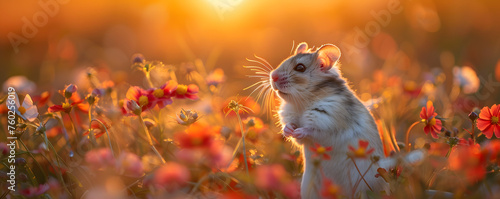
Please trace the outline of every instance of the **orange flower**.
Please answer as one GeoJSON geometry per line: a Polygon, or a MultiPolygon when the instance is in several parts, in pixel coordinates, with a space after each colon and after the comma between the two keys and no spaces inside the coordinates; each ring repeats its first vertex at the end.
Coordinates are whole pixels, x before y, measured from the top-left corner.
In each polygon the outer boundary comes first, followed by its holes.
{"type": "Polygon", "coordinates": [[[496,105],[491,106],[491,110],[489,107],[484,107],[481,111],[479,115],[479,119],[477,121],[477,126],[488,139],[492,138],[492,137],[494,133],[497,138],[500,138],[500,125],[499,121],[500,113],[500,106],[496,105]]]}
{"type": "Polygon", "coordinates": [[[310,147],[310,150],[314,152],[313,157],[322,157],[322,159],[326,160],[330,160],[331,157],[325,152],[332,151],[332,146],[326,147],[326,148],[317,143],[315,143],[315,147],[310,147]]]}
{"type": "Polygon", "coordinates": [[[325,178],[322,184],[321,194],[322,198],[334,199],[339,198],[341,189],[340,188],[339,186],[335,184],[329,179],[325,178]]]}
{"type": "MultiPolygon", "coordinates": [[[[246,137],[244,137],[253,143],[256,143],[261,134],[265,132],[268,128],[269,127],[265,124],[263,122],[260,118],[253,117],[249,117],[242,123],[246,124],[247,130],[246,137]]],[[[236,124],[236,135],[240,136],[241,138],[241,131],[239,125],[240,124],[236,124]]]]}
{"type": "Polygon", "coordinates": [[[426,107],[422,107],[422,111],[420,113],[420,117],[422,120],[426,125],[424,128],[425,133],[427,134],[431,133],[432,137],[436,139],[438,138],[438,133],[441,131],[442,127],[442,121],[436,118],[437,114],[437,113],[434,112],[434,107],[432,102],[428,100],[426,107]]]}
{"type": "Polygon", "coordinates": [[[486,174],[486,165],[487,161],[486,150],[482,151],[480,149],[473,146],[463,145],[458,145],[455,152],[451,154],[448,160],[450,169],[459,172],[465,176],[469,183],[473,183],[484,178],[486,174]]]}
{"type": "Polygon", "coordinates": [[[366,158],[371,154],[373,153],[375,149],[373,148],[367,150],[367,148],[369,144],[369,142],[364,140],[359,140],[359,148],[357,149],[350,145],[348,147],[350,151],[349,151],[348,155],[355,158],[366,158]]]}
{"type": "Polygon", "coordinates": [[[214,140],[214,136],[216,132],[220,130],[220,128],[216,127],[212,127],[205,125],[197,123],[193,123],[195,124],[190,125],[188,129],[184,132],[176,134],[174,140],[178,143],[180,148],[204,148],[208,149],[210,147],[214,140]]]}

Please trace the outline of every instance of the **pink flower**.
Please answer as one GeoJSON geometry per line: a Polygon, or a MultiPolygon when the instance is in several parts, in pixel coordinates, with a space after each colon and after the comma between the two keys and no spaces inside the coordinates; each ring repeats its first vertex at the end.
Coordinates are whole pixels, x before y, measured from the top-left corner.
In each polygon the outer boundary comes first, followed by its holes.
{"type": "Polygon", "coordinates": [[[134,177],[139,177],[143,175],[143,165],[140,158],[135,154],[126,152],[123,152],[118,158],[116,162],[116,169],[117,169],[119,173],[129,176],[134,177]]]}
{"type": "Polygon", "coordinates": [[[115,160],[109,148],[102,148],[100,149],[95,149],[88,152],[85,156],[85,160],[89,165],[92,168],[97,170],[105,168],[114,166],[115,160]]]}
{"type": "Polygon", "coordinates": [[[6,143],[1,142],[0,145],[0,153],[4,156],[9,154],[9,148],[6,143]]]}
{"type": "Polygon", "coordinates": [[[173,101],[171,98],[174,91],[175,93],[176,86],[177,84],[173,81],[172,80],[163,85],[159,88],[153,88],[148,90],[149,93],[153,95],[156,99],[158,106],[160,109],[165,107],[165,106],[173,103],[173,101]]]}
{"type": "Polygon", "coordinates": [[[26,197],[31,197],[38,196],[44,193],[48,190],[49,190],[50,186],[47,184],[42,184],[37,187],[31,187],[24,189],[20,191],[20,194],[26,197]]]}
{"type": "Polygon", "coordinates": [[[174,162],[168,162],[155,171],[155,173],[153,181],[155,186],[159,188],[163,188],[168,191],[174,191],[179,189],[185,185],[190,178],[190,174],[188,169],[182,165],[174,162]]]}
{"type": "Polygon", "coordinates": [[[255,173],[256,174],[255,181],[255,185],[260,188],[262,189],[269,190],[276,190],[280,189],[281,183],[287,180],[288,176],[286,171],[283,166],[278,164],[273,164],[275,165],[263,165],[256,168],[255,173]]]}
{"type": "Polygon", "coordinates": [[[181,84],[177,84],[177,82],[171,80],[169,83],[170,84],[175,88],[175,92],[172,95],[179,99],[183,99],[187,98],[193,100],[199,99],[197,94],[199,91],[199,87],[193,84],[187,85],[181,84]]]}
{"type": "Polygon", "coordinates": [[[132,100],[136,102],[139,107],[141,107],[141,111],[145,111],[150,109],[154,107],[156,104],[156,100],[152,93],[151,93],[140,88],[136,86],[129,88],[126,94],[126,98],[129,100],[132,100]]]}

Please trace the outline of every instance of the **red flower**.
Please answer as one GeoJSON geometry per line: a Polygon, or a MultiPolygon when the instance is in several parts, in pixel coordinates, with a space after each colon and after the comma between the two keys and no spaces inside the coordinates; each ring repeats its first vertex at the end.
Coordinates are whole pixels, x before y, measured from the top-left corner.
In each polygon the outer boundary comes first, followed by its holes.
{"type": "Polygon", "coordinates": [[[331,157],[325,152],[332,151],[332,146],[326,147],[326,148],[317,143],[315,143],[315,147],[310,147],[310,150],[314,152],[313,157],[320,157],[325,160],[330,160],[331,157]]]}
{"type": "Polygon", "coordinates": [[[367,150],[367,148],[369,144],[369,142],[364,140],[359,140],[359,148],[357,149],[350,145],[348,147],[350,151],[348,154],[349,156],[357,158],[366,158],[371,154],[373,153],[375,149],[373,148],[367,150]]]}
{"type": "Polygon", "coordinates": [[[321,197],[323,198],[334,199],[339,198],[340,192],[340,187],[332,182],[330,179],[324,178],[322,185],[321,192],[321,197]]]}
{"type": "Polygon", "coordinates": [[[69,113],[72,109],[74,107],[81,103],[83,101],[80,101],[82,100],[71,103],[71,104],[66,102],[61,105],[54,105],[48,108],[48,112],[52,113],[57,112],[64,112],[69,113]]]}
{"type": "Polygon", "coordinates": [[[156,98],[158,106],[160,109],[168,105],[173,103],[172,99],[171,99],[173,92],[175,92],[176,87],[174,87],[178,84],[171,80],[172,81],[170,81],[163,85],[159,88],[154,88],[147,91],[154,96],[156,98]]]}
{"type": "Polygon", "coordinates": [[[140,107],[142,112],[148,110],[152,108],[156,105],[156,101],[154,96],[151,93],[144,90],[136,86],[129,88],[126,94],[126,98],[129,100],[132,100],[136,102],[139,106],[140,107]]]}
{"type": "Polygon", "coordinates": [[[422,107],[422,111],[420,113],[420,117],[426,125],[424,128],[425,133],[427,134],[431,133],[432,137],[436,139],[439,138],[437,134],[441,131],[442,127],[442,123],[440,119],[436,119],[437,113],[434,112],[434,107],[432,102],[428,100],[426,107],[422,107]]]}
{"type": "Polygon", "coordinates": [[[172,95],[179,99],[183,99],[187,98],[193,100],[199,99],[197,94],[199,91],[199,87],[193,84],[187,85],[182,84],[178,84],[177,82],[171,80],[168,84],[171,84],[175,91],[171,94],[174,94],[172,95]]]}
{"type": "Polygon", "coordinates": [[[50,100],[51,94],[50,92],[46,91],[42,93],[38,96],[33,97],[33,101],[36,101],[37,102],[37,106],[41,107],[45,105],[50,100]]]}
{"type": "Polygon", "coordinates": [[[500,125],[499,121],[500,113],[500,106],[496,105],[491,106],[491,110],[489,107],[484,107],[481,111],[479,115],[479,119],[477,121],[477,126],[488,139],[492,138],[492,137],[494,133],[497,138],[500,138],[500,125]]]}

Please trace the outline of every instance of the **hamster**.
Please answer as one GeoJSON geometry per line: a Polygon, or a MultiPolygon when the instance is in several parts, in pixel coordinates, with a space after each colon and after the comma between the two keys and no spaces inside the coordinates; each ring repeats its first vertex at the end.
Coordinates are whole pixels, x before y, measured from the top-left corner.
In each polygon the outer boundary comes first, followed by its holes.
{"type": "MultiPolygon", "coordinates": [[[[375,148],[373,155],[384,157],[383,146],[373,117],[368,109],[363,104],[349,87],[339,71],[339,59],[341,55],[339,48],[331,44],[326,44],[314,51],[308,48],[308,44],[303,42],[298,45],[293,55],[286,59],[274,70],[270,74],[270,80],[272,88],[282,100],[282,104],[278,112],[283,129],[283,135],[292,139],[297,145],[301,146],[305,165],[301,185],[301,198],[320,198],[320,192],[323,178],[328,178],[341,187],[343,191],[342,195],[350,196],[354,185],[360,178],[359,174],[351,160],[347,158],[348,146],[358,147],[358,140],[362,139],[369,142],[369,148],[375,148]],[[321,161],[322,172],[314,166],[313,152],[308,148],[313,147],[316,142],[325,147],[332,146],[333,150],[327,152],[331,159],[321,161]]],[[[368,183],[375,192],[386,190],[388,184],[381,178],[375,178],[378,166],[373,165],[365,176],[368,183]]],[[[371,163],[369,159],[356,159],[356,163],[363,174],[371,163]]],[[[365,193],[369,189],[365,183],[361,182],[355,192],[365,193]]]]}

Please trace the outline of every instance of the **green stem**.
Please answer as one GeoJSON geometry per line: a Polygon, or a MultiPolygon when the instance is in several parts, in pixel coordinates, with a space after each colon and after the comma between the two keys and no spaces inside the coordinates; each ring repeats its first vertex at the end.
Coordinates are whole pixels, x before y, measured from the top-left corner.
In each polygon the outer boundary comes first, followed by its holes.
{"type": "MultiPolygon", "coordinates": [[[[362,181],[363,180],[370,190],[371,191],[373,192],[373,190],[367,182],[364,177],[368,171],[369,171],[373,164],[373,161],[370,165],[364,174],[361,174],[361,173],[355,161],[351,156],[350,158],[355,166],[355,168],[356,168],[358,172],[361,177],[362,181]]],[[[355,183],[353,190],[354,193],[355,191],[356,190],[358,185],[359,185],[360,181],[356,182],[358,183],[355,183]]]]}
{"type": "Polygon", "coordinates": [[[239,114],[239,110],[236,110],[235,112],[237,116],[240,127],[241,132],[242,132],[242,138],[241,138],[243,154],[244,158],[244,163],[247,176],[249,176],[249,172],[247,162],[246,150],[245,145],[245,139],[246,133],[243,133],[244,131],[242,122],[241,118],[239,114]]]}
{"type": "Polygon", "coordinates": [[[411,148],[409,141],[409,135],[413,127],[420,123],[420,121],[416,121],[418,122],[414,122],[409,128],[406,133],[405,148],[406,146],[407,152],[410,152],[411,148]]]}
{"type": "Polygon", "coordinates": [[[92,132],[93,128],[92,130],[92,105],[89,105],[88,116],[89,114],[89,127],[88,132],[89,130],[89,136],[92,143],[94,147],[97,147],[97,144],[95,136],[92,132]]]}
{"type": "Polygon", "coordinates": [[[44,171],[41,166],[35,158],[33,154],[30,152],[28,148],[23,141],[20,138],[18,139],[21,144],[26,150],[26,151],[30,157],[34,160],[35,164],[40,170],[44,178],[43,182],[44,181],[46,181],[47,177],[45,173],[44,172],[44,171]]]}
{"type": "Polygon", "coordinates": [[[112,144],[111,142],[109,133],[107,127],[100,121],[96,119],[92,119],[91,122],[94,121],[98,122],[105,130],[106,134],[108,138],[108,140],[109,146],[113,156],[116,157],[113,150],[112,144]]]}
{"type": "Polygon", "coordinates": [[[201,178],[200,179],[195,185],[193,188],[190,192],[190,194],[192,194],[198,189],[202,182],[204,182],[204,181],[209,179],[209,176],[212,174],[208,174],[206,175],[201,178]]]}
{"type": "Polygon", "coordinates": [[[138,114],[139,120],[146,134],[147,139],[148,137],[148,142],[150,145],[152,149],[157,155],[161,160],[164,165],[166,162],[154,145],[152,137],[152,135],[150,134],[148,129],[147,126],[146,126],[142,116],[138,114]]]}
{"type": "Polygon", "coordinates": [[[43,132],[44,138],[45,141],[47,146],[52,150],[55,155],[56,160],[57,162],[58,168],[54,168],[55,171],[56,169],[57,176],[59,180],[62,184],[64,188],[68,193],[71,198],[73,196],[67,187],[64,180],[62,176],[62,173],[60,169],[61,167],[61,165],[59,161],[59,157],[56,150],[55,149],[48,139],[48,138],[45,132],[43,132]]]}
{"type": "Polygon", "coordinates": [[[150,78],[150,72],[145,72],[145,75],[150,88],[154,88],[154,86],[150,78]]]}
{"type": "Polygon", "coordinates": [[[78,140],[80,141],[82,138],[83,137],[79,134],[75,124],[70,113],[72,112],[69,112],[68,115],[72,124],[73,128],[74,131],[77,136],[78,140]]]}
{"type": "Polygon", "coordinates": [[[471,137],[473,141],[474,146],[476,144],[475,135],[475,130],[474,132],[475,128],[475,122],[474,121],[470,122],[472,123],[471,132],[471,137]]]}

